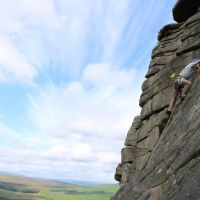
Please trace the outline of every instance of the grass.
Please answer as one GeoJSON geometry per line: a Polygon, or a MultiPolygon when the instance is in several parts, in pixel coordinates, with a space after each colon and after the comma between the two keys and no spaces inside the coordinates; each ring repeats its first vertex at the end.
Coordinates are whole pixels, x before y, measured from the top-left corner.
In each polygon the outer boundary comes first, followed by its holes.
{"type": "Polygon", "coordinates": [[[118,185],[110,185],[88,186],[80,186],[64,183],[57,183],[46,180],[33,179],[29,178],[10,176],[0,175],[0,200],[109,200],[111,196],[115,194],[118,189],[118,185]]]}
{"type": "Polygon", "coordinates": [[[50,190],[48,189],[41,192],[42,199],[49,200],[92,200],[109,200],[112,195],[117,191],[118,187],[117,185],[105,185],[101,186],[96,186],[84,187],[76,186],[76,187],[72,189],[64,188],[60,188],[56,190],[50,190]]]}
{"type": "Polygon", "coordinates": [[[35,200],[40,199],[40,190],[31,187],[27,185],[14,183],[4,181],[0,181],[0,199],[3,200],[35,200]]]}

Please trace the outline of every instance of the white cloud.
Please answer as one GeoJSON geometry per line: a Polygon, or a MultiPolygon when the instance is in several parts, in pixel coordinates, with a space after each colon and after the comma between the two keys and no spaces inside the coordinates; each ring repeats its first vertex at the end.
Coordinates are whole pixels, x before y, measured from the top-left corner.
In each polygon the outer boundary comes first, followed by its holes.
{"type": "Polygon", "coordinates": [[[146,55],[152,47],[152,32],[150,20],[158,22],[158,15],[169,2],[159,2],[155,0],[146,2],[126,0],[75,0],[71,1],[61,0],[20,0],[16,1],[10,0],[5,1],[0,0],[0,83],[13,83],[33,84],[37,77],[38,85],[29,91],[29,105],[28,109],[29,117],[24,122],[27,132],[20,133],[0,123],[0,134],[2,141],[0,149],[0,170],[11,170],[28,175],[57,178],[78,178],[88,180],[92,173],[94,180],[112,180],[116,164],[120,161],[120,152],[128,129],[134,116],[140,112],[138,104],[141,78],[135,77],[139,73],[133,68],[129,68],[135,63],[139,63],[137,67],[141,69],[146,65],[146,55]],[[51,83],[43,84],[52,79],[51,83]],[[35,126],[31,126],[33,121],[35,126]]]}
{"type": "Polygon", "coordinates": [[[6,1],[0,0],[0,33],[2,34],[16,32],[21,31],[25,28],[28,28],[26,27],[26,23],[27,21],[29,26],[33,26],[35,24],[39,25],[40,24],[47,27],[56,28],[60,26],[60,23],[58,17],[54,8],[53,2],[50,0],[45,0],[41,1],[37,0],[20,0],[16,1],[8,0],[6,1]]]}
{"type": "Polygon", "coordinates": [[[118,154],[106,151],[96,151],[95,149],[91,149],[87,144],[83,143],[74,144],[74,145],[71,149],[66,145],[62,144],[63,141],[56,143],[56,140],[49,148],[41,150],[41,147],[46,144],[45,140],[42,141],[38,147],[33,148],[28,148],[24,142],[24,144],[15,138],[15,147],[0,146],[0,170],[8,171],[17,173],[21,173],[27,175],[35,175],[48,178],[77,179],[78,175],[80,179],[88,179],[93,173],[93,180],[100,181],[113,181],[113,170],[109,171],[110,168],[111,170],[118,160],[118,154]],[[96,176],[100,171],[102,176],[96,176]],[[107,175],[107,179],[103,179],[105,175],[107,175]]]}
{"type": "Polygon", "coordinates": [[[0,134],[1,140],[7,140],[14,139],[18,136],[17,135],[16,131],[15,131],[12,129],[8,127],[2,123],[0,123],[0,134]]]}
{"type": "Polygon", "coordinates": [[[0,83],[4,83],[11,82],[19,81],[25,83],[31,83],[38,72],[29,64],[27,60],[11,41],[8,37],[6,37],[0,36],[0,83]]]}
{"type": "MultiPolygon", "coordinates": [[[[144,4],[141,8],[139,1],[122,0],[98,1],[86,0],[76,0],[72,1],[58,0],[55,1],[51,0],[20,0],[16,1],[8,0],[6,1],[0,0],[0,34],[4,37],[11,37],[14,42],[12,45],[16,45],[14,50],[18,50],[24,58],[28,58],[27,62],[40,70],[43,74],[37,74],[40,76],[46,73],[50,76],[47,71],[50,69],[56,69],[55,72],[63,71],[69,79],[76,79],[79,75],[84,65],[91,62],[106,62],[110,60],[115,63],[120,67],[124,67],[124,64],[142,49],[142,44],[145,44],[146,37],[150,37],[148,31],[152,24],[148,21],[157,21],[157,16],[161,11],[163,7],[166,7],[166,2],[159,3],[154,0],[144,4]],[[133,13],[137,11],[137,15],[133,15],[133,13]],[[152,8],[154,11],[154,15],[152,15],[152,8]]],[[[10,73],[0,73],[0,77],[2,81],[11,80],[10,73]]],[[[17,64],[21,58],[11,54],[10,57],[13,62],[17,64]]],[[[152,43],[145,49],[149,54],[152,47],[152,43]]],[[[131,62],[137,62],[138,59],[133,58],[131,62]]],[[[14,75],[16,70],[11,72],[14,75]]]]}
{"type": "Polygon", "coordinates": [[[140,109],[138,103],[140,86],[135,83],[135,70],[114,68],[109,64],[100,64],[90,65],[86,67],[81,78],[82,82],[62,83],[59,87],[51,83],[43,87],[38,87],[34,94],[29,94],[29,111],[30,117],[33,121],[36,127],[38,132],[43,133],[43,137],[50,138],[55,138],[57,142],[53,142],[48,150],[41,151],[41,159],[45,159],[44,163],[54,160],[54,164],[50,168],[56,164],[60,166],[60,170],[67,168],[66,170],[75,170],[81,166],[83,171],[81,177],[85,177],[95,171],[95,174],[99,174],[96,178],[100,179],[99,170],[102,176],[113,178],[113,174],[106,171],[109,169],[114,169],[117,162],[120,162],[120,152],[124,138],[134,116],[139,113],[140,109]],[[94,70],[95,66],[97,71],[94,70]]]}
{"type": "Polygon", "coordinates": [[[37,0],[21,0],[21,6],[20,4],[21,9],[21,13],[20,14],[24,17],[28,18],[29,19],[25,19],[30,23],[35,24],[41,24],[51,28],[60,28],[61,24],[59,17],[57,14],[52,0],[41,0],[43,1],[37,0]]]}
{"type": "Polygon", "coordinates": [[[57,86],[52,83],[44,87],[37,87],[34,93],[29,95],[30,104],[29,106],[30,116],[35,123],[36,127],[31,129],[31,132],[25,130],[21,133],[11,129],[0,123],[0,135],[7,135],[3,141],[7,141],[1,146],[0,161],[0,170],[12,169],[12,172],[21,173],[28,175],[57,178],[57,177],[74,178],[78,176],[82,179],[89,177],[91,173],[96,174],[93,179],[105,181],[103,177],[107,177],[106,181],[113,181],[113,174],[116,163],[120,161],[120,149],[123,142],[120,137],[123,137],[132,121],[133,113],[131,109],[133,102],[137,102],[133,94],[133,85],[134,76],[126,70],[117,69],[107,66],[107,72],[112,74],[115,81],[109,83],[107,79],[98,84],[94,83],[88,88],[87,81],[82,78],[83,82],[74,82],[57,86]],[[121,89],[122,78],[115,78],[120,76],[120,72],[125,73],[129,81],[124,83],[121,89]]]}
{"type": "Polygon", "coordinates": [[[121,69],[114,68],[110,63],[102,63],[98,64],[91,64],[87,66],[86,67],[84,71],[83,78],[83,80],[93,85],[98,86],[107,87],[112,86],[122,88],[124,88],[132,86],[134,78],[135,78],[135,71],[133,68],[129,70],[121,69]]]}
{"type": "MultiPolygon", "coordinates": [[[[41,1],[37,0],[27,0],[11,1],[13,0],[3,1],[1,0],[0,3],[0,83],[13,83],[33,84],[34,78],[38,75],[36,67],[32,65],[30,56],[27,54],[25,49],[21,48],[23,45],[20,44],[19,38],[14,42],[13,35],[21,35],[23,39],[28,38],[29,40],[32,39],[28,33],[32,33],[31,35],[33,38],[35,30],[39,28],[53,29],[58,30],[62,25],[58,16],[55,10],[53,2],[50,0],[45,0],[41,1]]],[[[33,53],[36,54],[36,52],[33,53]]]]}
{"type": "Polygon", "coordinates": [[[124,29],[126,20],[131,16],[128,10],[129,1],[125,0],[117,2],[113,0],[108,2],[104,1],[79,0],[73,1],[67,1],[59,0],[55,1],[49,0],[43,0],[42,2],[38,0],[20,0],[16,3],[9,0],[5,2],[0,1],[2,12],[0,12],[0,19],[5,19],[0,22],[0,33],[1,31],[1,26],[3,34],[8,33],[12,36],[20,49],[23,49],[23,54],[27,56],[41,71],[45,68],[45,71],[56,67],[70,74],[70,78],[74,76],[77,77],[85,64],[93,60],[104,60],[102,61],[113,59],[114,53],[117,49],[116,46],[120,40],[120,36],[124,29]],[[9,25],[6,32],[5,27],[9,25]]]}
{"type": "Polygon", "coordinates": [[[68,135],[89,135],[90,137],[94,136],[101,137],[107,137],[107,135],[119,136],[124,134],[124,130],[130,125],[133,116],[139,112],[138,100],[139,92],[139,87],[133,84],[135,71],[133,70],[123,70],[110,67],[110,65],[98,64],[100,65],[89,65],[83,73],[83,82],[73,82],[69,84],[63,84],[60,86],[56,86],[53,84],[48,85],[43,88],[40,88],[39,93],[33,95],[29,95],[30,103],[29,109],[31,118],[39,129],[53,135],[68,137],[68,135]],[[129,108],[135,106],[135,113],[129,108]],[[88,82],[91,82],[88,90],[88,82]],[[94,70],[96,66],[97,71],[94,70]],[[112,124],[116,124],[113,127],[112,124]]]}

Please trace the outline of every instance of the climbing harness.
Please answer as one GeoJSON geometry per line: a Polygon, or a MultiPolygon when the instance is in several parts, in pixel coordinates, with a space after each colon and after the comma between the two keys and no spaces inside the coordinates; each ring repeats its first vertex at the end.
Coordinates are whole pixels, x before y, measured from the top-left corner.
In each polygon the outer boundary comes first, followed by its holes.
{"type": "Polygon", "coordinates": [[[174,81],[174,87],[176,90],[180,88],[181,88],[181,77],[177,77],[174,81]]]}
{"type": "Polygon", "coordinates": [[[174,87],[176,90],[182,87],[181,79],[182,77],[178,75],[176,74],[178,73],[172,72],[174,73],[170,74],[170,77],[174,83],[174,85],[173,83],[174,87]]]}

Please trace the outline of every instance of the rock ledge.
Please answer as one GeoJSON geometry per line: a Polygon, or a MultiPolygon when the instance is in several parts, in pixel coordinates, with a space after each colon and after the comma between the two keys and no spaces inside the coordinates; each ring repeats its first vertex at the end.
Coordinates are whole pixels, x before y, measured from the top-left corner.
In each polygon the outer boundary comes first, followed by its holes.
{"type": "Polygon", "coordinates": [[[199,7],[200,7],[200,1],[198,0],[178,0],[173,9],[173,16],[174,20],[178,22],[182,22],[186,21],[186,20],[197,12],[199,7]]]}

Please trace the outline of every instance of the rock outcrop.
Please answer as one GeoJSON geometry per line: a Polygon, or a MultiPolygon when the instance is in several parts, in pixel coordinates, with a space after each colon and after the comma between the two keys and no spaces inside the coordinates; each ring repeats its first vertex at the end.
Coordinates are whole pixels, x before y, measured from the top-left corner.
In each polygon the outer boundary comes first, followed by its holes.
{"type": "Polygon", "coordinates": [[[121,156],[120,189],[113,199],[118,200],[196,200],[200,199],[200,116],[200,75],[196,76],[191,89],[183,102],[178,103],[176,110],[168,124],[169,117],[166,113],[167,108],[174,93],[170,76],[171,72],[178,72],[195,58],[200,58],[200,0],[178,0],[173,10],[174,18],[178,23],[170,24],[163,27],[158,34],[158,43],[152,52],[152,57],[146,77],[147,78],[142,85],[142,92],[139,103],[142,108],[140,115],[135,117],[126,137],[125,146],[122,150],[121,156]]]}
{"type": "Polygon", "coordinates": [[[173,10],[173,14],[174,20],[178,22],[182,22],[186,20],[197,12],[197,10],[200,5],[200,1],[198,0],[177,0],[177,2],[174,7],[173,10]]]}

